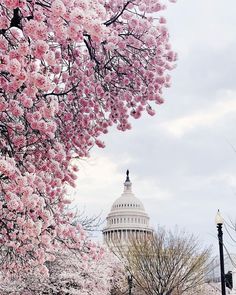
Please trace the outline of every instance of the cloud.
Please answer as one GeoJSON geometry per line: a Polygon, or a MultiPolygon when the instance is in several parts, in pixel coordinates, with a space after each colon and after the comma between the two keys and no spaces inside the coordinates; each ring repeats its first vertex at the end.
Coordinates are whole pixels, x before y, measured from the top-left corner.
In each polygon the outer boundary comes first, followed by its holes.
{"type": "Polygon", "coordinates": [[[135,178],[134,185],[134,192],[137,191],[138,193],[137,197],[141,199],[144,203],[144,208],[145,206],[145,202],[150,202],[150,203],[155,200],[170,200],[174,197],[170,190],[167,189],[162,187],[160,182],[158,179],[148,178],[145,179],[135,178]]]}
{"type": "Polygon", "coordinates": [[[210,127],[214,125],[227,116],[236,113],[236,92],[230,91],[228,90],[222,94],[222,98],[212,105],[206,109],[196,111],[189,115],[187,115],[162,123],[162,127],[166,130],[171,134],[177,137],[182,137],[188,132],[199,127],[210,127]]]}
{"type": "Polygon", "coordinates": [[[219,50],[223,50],[234,43],[235,43],[234,29],[235,15],[234,16],[235,0],[227,0],[227,7],[231,7],[231,9],[227,9],[223,1],[207,0],[200,0],[196,1],[190,0],[181,0],[175,5],[168,7],[165,13],[167,17],[172,39],[173,39],[178,51],[184,54],[192,54],[192,49],[194,45],[198,50],[203,47],[205,51],[219,50]]]}
{"type": "Polygon", "coordinates": [[[80,160],[77,163],[79,167],[78,178],[76,185],[76,189],[70,189],[70,196],[75,199],[76,202],[81,203],[85,202],[88,203],[99,202],[102,200],[96,200],[97,192],[100,194],[104,193],[104,200],[108,192],[112,191],[112,188],[117,186],[117,184],[121,176],[121,172],[118,168],[118,164],[111,160],[104,155],[104,156],[88,158],[86,161],[80,160]]]}

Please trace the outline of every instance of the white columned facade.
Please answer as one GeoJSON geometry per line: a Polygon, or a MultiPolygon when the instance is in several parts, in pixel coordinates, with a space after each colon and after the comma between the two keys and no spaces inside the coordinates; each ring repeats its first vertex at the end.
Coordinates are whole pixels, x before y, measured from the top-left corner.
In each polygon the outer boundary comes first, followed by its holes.
{"type": "Polygon", "coordinates": [[[132,184],[129,178],[129,171],[127,170],[126,176],[127,174],[126,180],[124,184],[124,190],[121,196],[117,199],[116,199],[111,208],[111,210],[106,219],[107,221],[106,227],[103,230],[103,234],[104,242],[110,246],[123,245],[128,243],[129,238],[133,237],[138,237],[142,235],[144,237],[148,237],[148,235],[152,235],[153,231],[149,224],[149,219],[148,215],[145,211],[144,207],[141,201],[133,194],[132,189],[132,184]],[[110,235],[114,238],[109,239],[110,235]]]}

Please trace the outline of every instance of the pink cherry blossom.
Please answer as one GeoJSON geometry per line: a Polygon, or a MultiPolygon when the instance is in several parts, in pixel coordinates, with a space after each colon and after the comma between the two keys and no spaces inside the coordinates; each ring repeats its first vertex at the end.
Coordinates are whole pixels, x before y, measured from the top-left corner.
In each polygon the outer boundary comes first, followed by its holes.
{"type": "MultiPolygon", "coordinates": [[[[1,268],[7,273],[21,274],[22,269],[38,268],[40,274],[46,273],[45,264],[48,258],[48,251],[61,251],[69,248],[80,249],[87,237],[80,227],[73,226],[73,214],[67,214],[66,208],[70,202],[66,196],[66,186],[76,186],[77,169],[73,159],[88,157],[92,146],[106,147],[100,136],[107,133],[114,124],[120,132],[131,129],[130,116],[139,119],[145,111],[150,115],[155,115],[155,108],[164,101],[163,90],[171,85],[169,72],[175,67],[177,56],[171,47],[166,22],[161,13],[165,8],[165,0],[132,1],[124,0],[50,0],[46,1],[14,0],[2,0],[0,7],[0,83],[1,87],[0,100],[0,191],[0,235],[1,239],[0,248],[6,250],[7,258],[1,261],[1,268]]],[[[84,253],[85,265],[92,259],[98,259],[95,245],[91,251],[84,253]]]]}
{"type": "Polygon", "coordinates": [[[9,72],[14,75],[16,75],[20,74],[21,69],[21,65],[19,61],[15,58],[14,58],[12,59],[11,59],[8,65],[9,72]]]}

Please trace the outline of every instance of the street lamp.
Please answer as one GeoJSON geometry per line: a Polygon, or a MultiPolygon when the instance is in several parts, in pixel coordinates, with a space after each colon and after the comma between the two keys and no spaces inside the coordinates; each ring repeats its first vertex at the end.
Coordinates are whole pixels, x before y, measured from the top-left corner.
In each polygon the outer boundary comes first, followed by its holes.
{"type": "Polygon", "coordinates": [[[133,285],[133,276],[132,275],[128,275],[128,284],[129,290],[128,288],[129,292],[129,293],[127,294],[132,295],[131,293],[133,285]]]}
{"type": "Polygon", "coordinates": [[[216,226],[217,224],[218,235],[219,247],[220,259],[220,263],[221,281],[221,289],[222,295],[226,295],[225,280],[224,262],[223,245],[223,230],[222,232],[223,219],[221,215],[220,216],[220,211],[218,210],[215,220],[216,226]]]}

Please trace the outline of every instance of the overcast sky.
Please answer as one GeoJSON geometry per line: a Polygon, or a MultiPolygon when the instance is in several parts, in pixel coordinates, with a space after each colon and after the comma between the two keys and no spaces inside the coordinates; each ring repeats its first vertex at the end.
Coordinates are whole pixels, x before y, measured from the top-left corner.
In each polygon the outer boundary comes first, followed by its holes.
{"type": "MultiPolygon", "coordinates": [[[[130,177],[133,184],[133,190],[137,197],[141,199],[151,219],[151,223],[154,228],[160,225],[169,228],[177,225],[198,236],[204,245],[214,244],[213,248],[217,250],[216,230],[214,222],[216,212],[218,207],[226,220],[236,220],[236,151],[236,136],[235,132],[236,116],[236,20],[235,16],[236,8],[236,0],[223,1],[217,0],[179,0],[177,4],[169,5],[169,9],[165,12],[173,46],[179,55],[178,66],[172,73],[172,87],[165,92],[166,102],[162,105],[156,107],[157,116],[153,117],[145,116],[136,121],[132,121],[132,131],[122,133],[114,129],[104,138],[106,145],[105,149],[93,149],[90,160],[80,161],[80,171],[77,189],[73,194],[74,199],[81,209],[85,209],[88,215],[101,213],[104,219],[108,213],[112,204],[122,192],[126,169],[130,168],[130,177]]],[[[230,240],[226,246],[232,248],[230,240]]],[[[224,240],[229,240],[226,234],[224,240]]]]}

